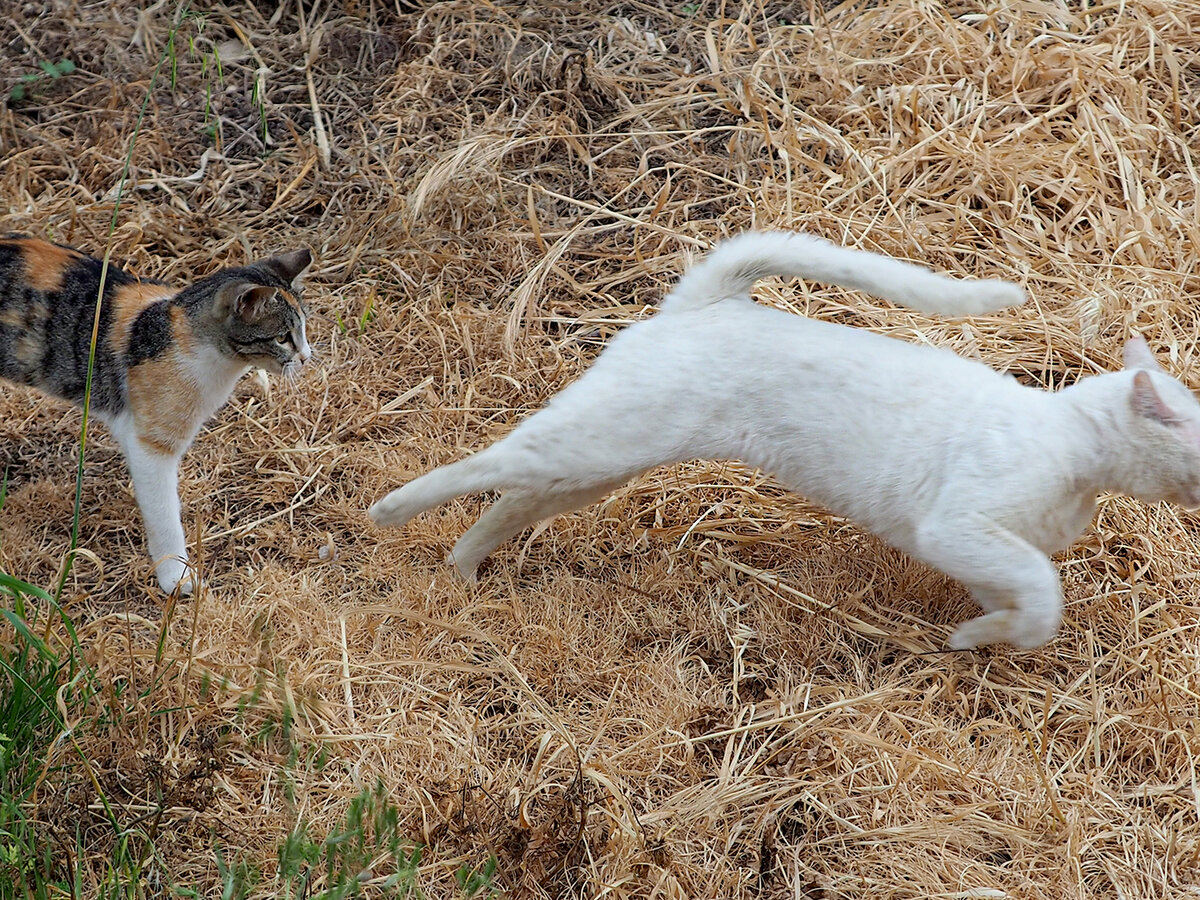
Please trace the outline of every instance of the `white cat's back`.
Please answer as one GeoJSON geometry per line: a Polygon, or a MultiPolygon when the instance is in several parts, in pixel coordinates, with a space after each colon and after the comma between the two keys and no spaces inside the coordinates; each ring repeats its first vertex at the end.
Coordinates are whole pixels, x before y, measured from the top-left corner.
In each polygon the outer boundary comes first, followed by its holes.
{"type": "Polygon", "coordinates": [[[545,451],[586,462],[588,455],[617,441],[627,453],[644,456],[647,465],[696,458],[740,459],[769,473],[811,499],[906,544],[900,534],[938,501],[947,472],[961,466],[1004,467],[1013,450],[1010,424],[1042,415],[1046,394],[946,349],[913,344],[845,326],[815,321],[734,297],[702,308],[663,312],[618,334],[585,375],[554,398],[544,413],[526,420],[512,436],[545,451]],[[970,461],[960,457],[963,446],[976,448],[970,461]],[[976,435],[970,442],[955,439],[963,431],[976,435]]]}

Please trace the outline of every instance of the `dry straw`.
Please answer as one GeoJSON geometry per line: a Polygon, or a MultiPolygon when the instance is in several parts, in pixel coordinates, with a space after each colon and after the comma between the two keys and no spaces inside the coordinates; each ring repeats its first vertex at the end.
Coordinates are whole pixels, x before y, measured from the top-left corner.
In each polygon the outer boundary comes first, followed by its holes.
{"type": "MultiPolygon", "coordinates": [[[[48,234],[100,253],[124,150],[155,61],[172,49],[176,82],[155,88],[115,236],[115,253],[141,274],[178,280],[301,243],[318,255],[309,290],[319,365],[295,387],[247,380],[183,462],[183,503],[211,589],[174,606],[153,592],[131,489],[111,439],[95,435],[85,466],[81,556],[67,597],[100,682],[149,698],[78,735],[121,815],[162,822],[146,884],[189,884],[218,895],[213,843],[271,873],[282,836],[301,818],[320,837],[341,823],[349,800],[382,778],[411,840],[426,845],[418,880],[427,897],[459,896],[454,873],[497,857],[494,884],[516,897],[1169,898],[1200,896],[1200,788],[1197,784],[1200,550],[1191,516],[1104,496],[1093,531],[1061,560],[1068,600],[1062,636],[1040,652],[939,653],[951,624],[968,615],[962,589],[735,463],[703,462],[652,472],[591,509],[558,519],[500,550],[475,589],[455,583],[441,558],[484,501],[461,500],[393,532],[370,528],[363,507],[408,477],[485,445],[575,377],[623,324],[646,316],[693,253],[747,226],[798,228],[960,274],[1015,278],[1034,296],[1027,308],[967,322],[933,320],[820,284],[764,285],[761,300],[803,314],[954,349],[1048,388],[1115,366],[1121,341],[1136,328],[1183,379],[1196,381],[1200,6],[1185,2],[817,3],[283,3],[208,7],[173,49],[165,46],[170,8],[57,1],[49,7],[14,4],[0,25],[5,85],[45,60],[74,59],[78,70],[0,112],[2,228],[48,234]],[[291,743],[263,726],[292,717],[291,743]]],[[[67,546],[78,413],[9,387],[0,396],[0,431],[9,474],[0,568],[48,585],[67,546]]],[[[93,787],[64,750],[39,797],[45,821],[80,821],[99,873],[107,839],[93,787]]]]}

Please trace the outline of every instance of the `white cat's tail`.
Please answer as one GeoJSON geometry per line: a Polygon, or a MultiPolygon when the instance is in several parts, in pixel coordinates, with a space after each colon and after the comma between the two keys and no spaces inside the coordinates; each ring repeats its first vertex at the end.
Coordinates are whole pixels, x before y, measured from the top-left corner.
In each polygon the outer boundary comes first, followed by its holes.
{"type": "Polygon", "coordinates": [[[978,315],[1024,303],[1026,294],[1016,284],[995,280],[961,280],[938,274],[925,268],[868,251],[848,249],[808,234],[777,231],[745,233],[723,242],[683,275],[662,304],[663,311],[672,312],[699,308],[729,298],[746,296],[755,281],[768,276],[800,277],[856,289],[922,313],[949,315],[978,315]]]}

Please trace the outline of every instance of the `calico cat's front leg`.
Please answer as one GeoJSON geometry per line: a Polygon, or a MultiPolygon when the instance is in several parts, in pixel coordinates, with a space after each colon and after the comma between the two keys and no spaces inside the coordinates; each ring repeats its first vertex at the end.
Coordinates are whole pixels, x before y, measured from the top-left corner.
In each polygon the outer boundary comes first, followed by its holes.
{"type": "Polygon", "coordinates": [[[1061,621],[1062,589],[1057,570],[1047,556],[1025,540],[983,515],[974,513],[936,516],[923,524],[918,540],[918,551],[922,559],[968,586],[973,596],[985,610],[985,614],[960,624],[947,642],[951,649],[971,649],[994,643],[1007,642],[1025,650],[1040,646],[1053,638],[1061,621]]]}
{"type": "Polygon", "coordinates": [[[124,453],[133,483],[135,495],[142,515],[149,554],[155,565],[157,579],[163,591],[169,593],[178,589],[181,595],[189,595],[194,591],[195,580],[189,566],[178,491],[178,468],[181,455],[157,450],[129,429],[117,426],[113,429],[124,453]]]}
{"type": "Polygon", "coordinates": [[[194,580],[189,568],[185,536],[181,522],[181,510],[178,495],[178,473],[179,457],[137,448],[127,456],[136,496],[146,529],[148,552],[154,563],[159,584],[163,591],[169,593],[179,588],[181,595],[190,595],[194,588],[194,580]]]}

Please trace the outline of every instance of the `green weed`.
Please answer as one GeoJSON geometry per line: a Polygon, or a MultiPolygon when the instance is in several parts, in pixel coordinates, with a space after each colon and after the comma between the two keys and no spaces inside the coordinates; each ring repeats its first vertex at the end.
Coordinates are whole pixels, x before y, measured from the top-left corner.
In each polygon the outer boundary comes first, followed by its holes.
{"type": "Polygon", "coordinates": [[[266,109],[266,71],[260,68],[255,75],[251,99],[256,111],[261,131],[261,139],[265,151],[272,142],[269,131],[266,109]]]}
{"type": "MultiPolygon", "coordinates": [[[[369,325],[376,319],[377,315],[375,308],[375,295],[373,290],[368,298],[362,313],[358,316],[354,326],[359,337],[365,333],[369,325]]],[[[342,318],[339,312],[336,316],[336,323],[341,334],[348,334],[352,326],[342,318]]]]}
{"type": "Polygon", "coordinates": [[[39,64],[40,71],[21,75],[9,91],[9,102],[15,102],[34,99],[38,94],[63,77],[72,73],[77,69],[74,62],[68,58],[64,58],[56,62],[51,63],[43,60],[39,64]]]}
{"type": "MultiPolygon", "coordinates": [[[[189,40],[189,55],[194,59],[200,59],[200,75],[204,79],[205,99],[201,131],[213,142],[217,149],[221,149],[220,117],[216,112],[213,101],[214,83],[219,87],[224,87],[224,73],[220,56],[215,45],[206,51],[199,51],[194,40],[189,40]]],[[[204,25],[203,17],[198,17],[197,35],[202,34],[204,25]]]]}
{"type": "MultiPolygon", "coordinates": [[[[299,821],[278,848],[278,866],[274,877],[269,880],[243,860],[228,862],[220,848],[215,849],[222,900],[244,900],[251,896],[268,896],[282,900],[350,900],[355,897],[387,900],[424,897],[417,883],[422,849],[402,837],[398,810],[390,801],[381,782],[372,790],[364,790],[352,800],[342,826],[320,841],[311,836],[304,821],[299,821]]],[[[194,890],[176,887],[173,892],[180,897],[202,897],[194,890]]]]}
{"type": "Polygon", "coordinates": [[[279,898],[311,897],[315,900],[343,900],[368,894],[374,897],[398,897],[420,896],[416,880],[422,849],[405,840],[400,831],[398,811],[388,798],[382,781],[372,790],[365,790],[351,801],[343,826],[317,843],[308,835],[305,823],[299,822],[279,849],[279,898]]]}
{"type": "Polygon", "coordinates": [[[480,869],[473,869],[464,864],[454,875],[464,898],[470,899],[478,896],[489,899],[500,896],[500,891],[493,886],[493,880],[498,861],[494,855],[490,855],[487,861],[480,869]]]}
{"type": "Polygon", "coordinates": [[[29,804],[43,776],[51,746],[65,729],[55,702],[65,675],[74,665],[53,652],[45,641],[36,634],[38,601],[44,604],[51,599],[42,589],[0,572],[0,598],[6,603],[0,614],[13,630],[13,640],[0,646],[0,885],[13,885],[14,896],[45,897],[57,882],[55,851],[29,813],[29,804]]]}

